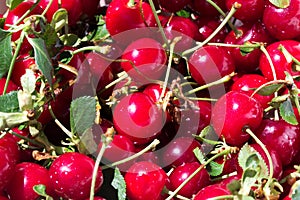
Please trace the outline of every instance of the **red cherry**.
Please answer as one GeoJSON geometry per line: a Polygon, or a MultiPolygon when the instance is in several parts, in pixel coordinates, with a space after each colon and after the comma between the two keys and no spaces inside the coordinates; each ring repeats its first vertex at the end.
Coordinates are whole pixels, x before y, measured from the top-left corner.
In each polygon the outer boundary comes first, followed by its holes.
{"type": "Polygon", "coordinates": [[[190,0],[170,0],[172,1],[168,0],[160,0],[159,2],[161,7],[164,9],[168,10],[170,12],[176,12],[181,10],[192,1],[190,0]]]}
{"type": "Polygon", "coordinates": [[[264,119],[266,120],[263,120],[260,126],[255,132],[259,139],[265,144],[267,148],[272,149],[280,153],[278,154],[280,158],[283,165],[284,166],[285,166],[292,162],[295,156],[296,156],[300,149],[299,150],[300,140],[300,131],[299,126],[297,126],[289,124],[283,120],[276,121],[268,119],[264,119]]]}
{"type": "MultiPolygon", "coordinates": [[[[293,56],[297,59],[299,60],[300,58],[300,44],[298,41],[290,40],[285,40],[281,41],[275,42],[269,45],[266,49],[271,58],[272,62],[273,62],[277,79],[285,79],[285,71],[291,74],[292,75],[299,75],[300,73],[295,71],[293,68],[293,62],[288,60],[285,56],[279,49],[281,45],[293,56]]],[[[259,67],[264,76],[269,80],[274,80],[274,79],[271,67],[266,55],[263,54],[260,58],[259,65],[259,67]]]]}
{"type": "Polygon", "coordinates": [[[217,184],[214,184],[207,186],[203,188],[194,196],[193,200],[206,200],[211,198],[216,197],[227,195],[230,195],[230,192],[227,190],[221,187],[217,184]]]}
{"type": "Polygon", "coordinates": [[[212,123],[214,128],[216,132],[220,138],[224,138],[228,144],[232,145],[239,146],[243,145],[250,137],[247,133],[244,132],[244,127],[250,127],[253,131],[259,126],[262,120],[263,114],[262,106],[256,100],[241,92],[231,91],[222,96],[215,104],[212,110],[212,123]]]}
{"type": "MultiPolygon", "coordinates": [[[[49,172],[50,178],[50,182],[55,192],[60,196],[67,199],[81,200],[89,197],[92,178],[93,169],[95,164],[94,160],[83,154],[77,153],[64,153],[55,160],[50,167],[49,172]]],[[[98,191],[101,186],[103,182],[103,175],[101,170],[99,167],[96,180],[95,191],[98,191]]]]}
{"type": "Polygon", "coordinates": [[[201,85],[215,81],[226,75],[230,74],[235,70],[235,66],[234,66],[232,57],[229,54],[225,49],[221,47],[211,46],[204,46],[193,53],[189,60],[189,66],[190,72],[192,76],[197,82],[197,83],[201,85]]]}
{"type": "MultiPolygon", "coordinates": [[[[8,83],[8,87],[7,88],[6,93],[8,93],[12,91],[14,91],[18,89],[18,87],[15,83],[10,80],[8,83]]],[[[0,79],[0,93],[2,96],[4,88],[5,87],[6,79],[7,78],[3,77],[1,78],[0,79]]]]}
{"type": "Polygon", "coordinates": [[[143,83],[144,82],[148,83],[152,79],[158,79],[165,73],[166,67],[167,56],[165,51],[159,42],[149,38],[144,38],[135,41],[128,46],[125,50],[121,58],[128,61],[126,62],[122,62],[121,67],[135,80],[143,83]]]}
{"type": "MultiPolygon", "coordinates": [[[[193,162],[191,163],[185,163],[182,165],[175,168],[169,176],[170,184],[171,185],[167,188],[173,191],[178,187],[195,171],[201,166],[199,162],[193,162]]],[[[208,186],[210,182],[209,175],[205,168],[203,169],[195,175],[178,193],[180,195],[184,196],[188,198],[191,198],[193,194],[195,194],[201,189],[204,187],[208,186]]]]}
{"type": "MultiPolygon", "coordinates": [[[[213,17],[220,16],[220,13],[209,3],[205,0],[193,0],[191,6],[191,8],[197,12],[202,16],[204,16],[213,17]]],[[[215,2],[224,12],[226,9],[226,7],[225,0],[213,0],[214,4],[215,2]]]]}
{"type": "Polygon", "coordinates": [[[131,166],[125,175],[126,189],[128,198],[132,200],[147,200],[158,199],[167,180],[167,176],[165,172],[157,165],[153,163],[145,161],[141,161],[136,163],[131,166]]]}
{"type": "Polygon", "coordinates": [[[114,107],[113,112],[113,121],[117,132],[124,135],[128,136],[133,142],[137,142],[139,144],[144,144],[148,142],[157,136],[160,132],[164,124],[164,114],[161,109],[156,106],[146,94],[140,93],[133,93],[121,99],[119,103],[114,107]]]}
{"type": "Polygon", "coordinates": [[[263,14],[263,22],[266,26],[267,29],[274,38],[281,40],[294,39],[298,37],[299,37],[300,33],[299,25],[300,21],[300,0],[291,0],[289,6],[285,8],[279,8],[267,1],[266,3],[266,7],[263,14]]]}
{"type": "Polygon", "coordinates": [[[19,199],[28,200],[36,199],[40,196],[32,189],[36,185],[41,184],[45,185],[47,191],[46,192],[51,195],[52,190],[51,190],[49,174],[47,169],[37,164],[30,162],[24,162],[18,164],[15,169],[14,174],[8,185],[7,190],[7,192],[11,200],[21,200],[19,199]]]}
{"type": "Polygon", "coordinates": [[[87,16],[90,18],[94,18],[97,13],[100,1],[101,0],[91,0],[87,1],[85,0],[81,0],[82,10],[83,14],[89,15],[87,16]]]}

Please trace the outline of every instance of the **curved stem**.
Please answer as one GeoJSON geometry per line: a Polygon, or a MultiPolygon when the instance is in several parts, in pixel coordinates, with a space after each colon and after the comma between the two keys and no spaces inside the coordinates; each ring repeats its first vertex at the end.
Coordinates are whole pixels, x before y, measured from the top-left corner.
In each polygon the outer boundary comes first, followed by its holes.
{"type": "Polygon", "coordinates": [[[228,47],[231,48],[249,48],[247,47],[254,48],[258,48],[263,44],[258,43],[244,44],[240,45],[236,44],[218,43],[207,43],[207,45],[212,46],[228,47]]]}
{"type": "Polygon", "coordinates": [[[44,11],[43,11],[41,15],[44,16],[45,16],[45,15],[48,11],[50,7],[53,2],[53,0],[49,0],[49,2],[46,7],[44,11]]]}

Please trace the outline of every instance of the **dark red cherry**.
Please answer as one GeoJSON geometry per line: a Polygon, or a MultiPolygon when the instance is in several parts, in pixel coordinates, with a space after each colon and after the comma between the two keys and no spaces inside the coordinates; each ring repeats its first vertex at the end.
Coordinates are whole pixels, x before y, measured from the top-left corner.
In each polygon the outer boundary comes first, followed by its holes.
{"type": "MultiPolygon", "coordinates": [[[[270,55],[273,65],[274,63],[275,72],[278,80],[279,79],[285,79],[285,71],[291,74],[292,75],[299,75],[300,73],[294,70],[293,67],[293,61],[290,60],[286,58],[284,54],[279,50],[280,46],[282,46],[294,57],[299,60],[300,58],[300,42],[292,40],[285,40],[281,41],[275,42],[271,44],[266,48],[269,55],[270,55]]],[[[269,80],[274,80],[272,69],[266,55],[263,54],[260,58],[259,65],[259,67],[263,75],[269,80]]]]}
{"type": "Polygon", "coordinates": [[[170,12],[176,12],[181,10],[192,1],[190,0],[170,0],[172,1],[168,0],[160,0],[159,2],[161,7],[164,9],[165,9],[170,12]]]}
{"type": "Polygon", "coordinates": [[[15,63],[12,73],[11,80],[19,86],[21,86],[21,82],[20,80],[21,76],[25,74],[26,73],[26,69],[33,69],[33,71],[36,67],[35,63],[35,59],[34,58],[29,56],[29,54],[23,54],[19,56],[15,63]]]}
{"type": "Polygon", "coordinates": [[[124,135],[128,136],[133,142],[137,142],[139,144],[144,144],[148,142],[157,136],[160,132],[164,124],[165,119],[163,111],[157,107],[155,103],[145,94],[137,92],[124,97],[120,101],[113,109],[113,122],[117,132],[124,135]]]}
{"type": "MultiPolygon", "coordinates": [[[[219,16],[220,16],[220,14],[210,3],[205,0],[192,0],[191,7],[194,10],[200,14],[200,16],[214,17],[219,16]]],[[[225,0],[213,0],[213,2],[217,4],[223,11],[226,11],[226,7],[225,0]]]]}
{"type": "MultiPolygon", "coordinates": [[[[248,42],[252,42],[253,43],[258,42],[262,42],[268,44],[270,44],[273,40],[273,39],[265,28],[265,27],[261,22],[257,22],[253,24],[245,24],[237,28],[237,30],[242,34],[238,37],[233,30],[227,35],[224,42],[230,44],[243,45],[248,42]]],[[[244,73],[253,73],[258,71],[259,61],[259,59],[262,53],[260,49],[258,48],[254,50],[249,53],[242,53],[240,48],[234,48],[230,47],[228,49],[234,61],[237,72],[244,73]]]]}
{"type": "Polygon", "coordinates": [[[299,126],[289,124],[282,119],[277,121],[269,119],[264,119],[259,127],[255,132],[258,137],[264,144],[268,148],[277,151],[283,165],[285,166],[292,162],[292,161],[299,151],[300,139],[300,131],[299,126]]]}
{"type": "Polygon", "coordinates": [[[14,174],[8,185],[7,190],[7,192],[11,200],[20,200],[18,199],[31,200],[36,199],[40,196],[33,190],[33,186],[41,184],[45,186],[46,188],[46,192],[51,195],[52,191],[50,184],[50,180],[48,170],[45,168],[37,164],[30,162],[24,162],[18,164],[15,169],[14,174]]]}
{"type": "Polygon", "coordinates": [[[300,19],[300,0],[291,0],[289,5],[285,8],[279,8],[267,1],[266,3],[266,7],[263,14],[263,22],[266,26],[267,29],[273,37],[279,40],[295,39],[296,38],[300,36],[300,31],[299,27],[300,19]]]}
{"type": "Polygon", "coordinates": [[[161,44],[153,39],[149,38],[144,38],[137,40],[130,44],[125,50],[121,58],[127,61],[121,62],[121,66],[133,79],[142,83],[149,83],[153,79],[159,79],[165,73],[167,57],[166,53],[161,44]]]}
{"type": "Polygon", "coordinates": [[[217,80],[223,77],[232,73],[235,69],[232,57],[224,48],[215,46],[204,46],[193,53],[189,60],[189,67],[192,78],[194,78],[198,84],[203,85],[217,80]]]}
{"type": "Polygon", "coordinates": [[[127,195],[129,199],[136,200],[147,200],[158,199],[164,187],[167,180],[167,176],[163,169],[157,165],[153,163],[145,161],[141,161],[136,163],[131,166],[125,175],[126,189],[127,195]]]}
{"type": "MultiPolygon", "coordinates": [[[[227,190],[221,187],[217,184],[213,184],[208,186],[207,186],[203,188],[195,195],[193,199],[196,200],[206,200],[211,198],[216,197],[227,195],[230,195],[230,192],[227,190]]],[[[226,199],[222,199],[220,200],[224,200],[226,199]]]]}
{"type": "Polygon", "coordinates": [[[265,5],[265,1],[263,0],[226,0],[226,6],[229,11],[235,2],[241,4],[241,6],[236,12],[234,15],[234,17],[244,22],[250,22],[248,21],[254,22],[262,18],[263,13],[265,5]]]}
{"type": "MultiPolygon", "coordinates": [[[[92,179],[92,175],[95,163],[93,159],[83,154],[72,152],[68,153],[65,153],[59,156],[52,164],[49,169],[50,181],[51,185],[53,188],[56,194],[64,198],[69,199],[81,200],[89,197],[92,179]]],[[[96,179],[95,191],[98,191],[103,182],[103,175],[100,167],[96,179]]]]}
{"type": "Polygon", "coordinates": [[[263,114],[263,110],[261,104],[256,100],[241,92],[231,91],[224,95],[217,101],[212,110],[212,123],[214,128],[216,132],[220,138],[224,138],[227,143],[231,145],[240,146],[244,144],[250,137],[244,130],[245,127],[248,127],[254,130],[259,126],[262,120],[263,114]]]}
{"type": "Polygon", "coordinates": [[[100,0],[91,0],[87,1],[85,0],[81,0],[82,10],[83,14],[86,14],[90,19],[94,18],[97,13],[98,9],[100,5],[98,4],[100,4],[100,0]]]}
{"type": "MultiPolygon", "coordinates": [[[[237,91],[242,92],[248,95],[249,96],[251,96],[255,90],[257,88],[266,83],[267,83],[267,80],[263,76],[256,74],[244,74],[244,75],[236,79],[232,85],[231,90],[233,91],[237,91]]],[[[256,93],[253,96],[257,101],[261,103],[261,104],[264,109],[268,107],[270,105],[267,103],[271,102],[271,101],[274,96],[275,95],[271,95],[267,96],[256,93]]]]}
{"type": "Polygon", "coordinates": [[[0,200],[10,200],[5,196],[0,196],[0,200]]]}
{"type": "MultiPolygon", "coordinates": [[[[178,187],[195,171],[201,166],[199,162],[194,162],[190,163],[185,163],[175,168],[169,176],[170,184],[171,185],[167,188],[173,191],[178,187]]],[[[191,198],[193,194],[195,194],[201,189],[209,185],[210,184],[210,180],[209,175],[205,168],[204,168],[194,176],[178,193],[180,195],[184,196],[188,198],[191,198]]]]}
{"type": "MultiPolygon", "coordinates": [[[[6,93],[8,93],[12,91],[14,91],[18,89],[18,87],[14,82],[10,80],[8,83],[8,87],[7,88],[6,93]]],[[[0,78],[0,94],[2,95],[4,90],[5,84],[7,79],[5,77],[1,77],[3,78],[0,78]]]]}

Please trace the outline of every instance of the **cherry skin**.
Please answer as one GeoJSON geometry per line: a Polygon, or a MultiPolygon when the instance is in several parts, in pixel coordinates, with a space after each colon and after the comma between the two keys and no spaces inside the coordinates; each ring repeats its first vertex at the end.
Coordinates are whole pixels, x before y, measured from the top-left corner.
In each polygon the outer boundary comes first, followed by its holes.
{"type": "MultiPolygon", "coordinates": [[[[299,60],[300,58],[300,42],[292,40],[285,40],[281,41],[275,42],[266,47],[266,49],[271,58],[273,65],[274,63],[275,72],[278,80],[279,79],[285,79],[285,71],[291,74],[292,75],[299,75],[300,73],[293,70],[293,62],[289,60],[287,60],[285,56],[279,49],[280,46],[282,46],[293,56],[297,59],[299,60]]],[[[263,75],[269,80],[274,80],[272,69],[266,55],[263,54],[260,58],[259,63],[259,67],[263,75]]]]}
{"type": "Polygon", "coordinates": [[[181,10],[192,1],[190,0],[170,0],[172,1],[168,0],[160,0],[159,2],[161,7],[164,9],[165,9],[170,12],[176,12],[181,10]]]}
{"type": "Polygon", "coordinates": [[[236,12],[234,15],[234,17],[244,22],[248,22],[250,21],[254,22],[262,18],[263,13],[265,5],[265,1],[263,0],[226,0],[226,6],[229,11],[235,2],[236,2],[242,5],[241,6],[236,12]]]}
{"type": "Polygon", "coordinates": [[[133,93],[121,99],[119,103],[114,107],[113,112],[113,121],[116,131],[120,134],[126,135],[128,137],[134,142],[139,144],[143,144],[147,143],[156,137],[160,132],[164,124],[165,119],[163,111],[157,107],[147,95],[142,93],[136,92],[138,93],[133,93]]]}
{"type": "Polygon", "coordinates": [[[166,65],[167,57],[166,53],[160,43],[150,38],[144,38],[137,40],[132,43],[125,49],[121,59],[127,60],[127,62],[121,62],[121,66],[134,80],[142,83],[148,80],[155,79],[159,79],[164,73],[166,69],[166,65]]]}
{"type": "Polygon", "coordinates": [[[0,200],[10,200],[8,198],[4,196],[0,196],[0,200]]]}
{"type": "Polygon", "coordinates": [[[128,198],[132,200],[147,200],[158,199],[164,187],[167,180],[167,176],[163,169],[157,165],[153,163],[145,161],[141,161],[136,163],[131,166],[127,172],[124,177],[126,184],[126,190],[128,198]]]}
{"type": "Polygon", "coordinates": [[[235,67],[231,56],[225,49],[221,47],[211,46],[204,46],[193,53],[189,60],[190,67],[189,65],[191,76],[195,79],[197,83],[201,85],[215,81],[219,79],[224,76],[228,75],[234,71],[235,67]]]}
{"type": "MultiPolygon", "coordinates": [[[[201,166],[199,162],[194,162],[190,163],[185,163],[175,168],[169,176],[170,184],[171,185],[167,188],[173,191],[178,187],[195,171],[201,166]]],[[[202,169],[177,193],[188,198],[191,198],[193,194],[195,194],[201,189],[209,185],[210,183],[209,175],[206,169],[202,169]]]]}
{"type": "Polygon", "coordinates": [[[33,186],[41,184],[45,185],[47,194],[51,194],[51,190],[49,174],[47,169],[37,164],[30,162],[22,162],[24,163],[20,163],[16,166],[14,174],[8,185],[7,190],[7,192],[11,200],[17,200],[21,199],[28,200],[36,199],[40,196],[33,190],[33,186]]]}
{"type": "Polygon", "coordinates": [[[260,124],[263,116],[263,112],[261,104],[256,100],[243,93],[234,91],[230,91],[224,95],[217,101],[212,110],[212,123],[214,128],[216,132],[220,138],[224,138],[227,143],[231,145],[240,146],[244,144],[251,136],[245,132],[244,133],[244,128],[248,126],[251,130],[255,130],[260,124]]]}
{"type": "Polygon", "coordinates": [[[81,0],[82,10],[83,14],[86,14],[90,19],[94,18],[97,13],[100,1],[101,0],[91,0],[87,1],[85,0],[81,0]]]}
{"type": "MultiPolygon", "coordinates": [[[[257,88],[266,83],[267,83],[267,80],[263,76],[256,74],[244,74],[244,75],[235,80],[231,88],[232,91],[238,91],[246,94],[249,96],[251,96],[254,92],[254,88],[257,88]]],[[[256,93],[253,96],[257,101],[261,103],[261,104],[264,109],[268,107],[269,106],[268,103],[271,102],[271,101],[274,96],[275,95],[271,95],[267,96],[256,93]]]]}
{"type": "MultiPolygon", "coordinates": [[[[209,3],[205,0],[193,0],[191,6],[191,8],[200,14],[200,16],[211,17],[221,16],[220,15],[220,13],[209,3]]],[[[213,0],[213,2],[217,4],[223,11],[226,11],[226,5],[224,0],[213,0]]]]}
{"type": "Polygon", "coordinates": [[[279,40],[295,39],[295,38],[299,37],[300,33],[299,25],[300,21],[300,0],[291,0],[289,6],[285,8],[279,8],[267,1],[266,3],[266,7],[263,14],[263,23],[265,24],[267,29],[273,37],[279,40]]]}
{"type": "Polygon", "coordinates": [[[259,128],[255,132],[257,136],[264,144],[267,148],[272,149],[280,153],[278,154],[283,165],[285,166],[291,163],[299,151],[300,139],[300,131],[299,126],[292,125],[288,123],[281,119],[279,121],[269,120],[271,119],[266,119],[262,121],[262,122],[259,128]]]}
{"type": "MultiPolygon", "coordinates": [[[[268,44],[270,44],[273,40],[273,39],[268,32],[265,27],[261,22],[257,22],[253,24],[245,24],[237,28],[237,30],[242,34],[239,36],[237,36],[234,31],[229,32],[225,39],[224,43],[230,44],[243,45],[248,42],[262,42],[268,44]]],[[[241,53],[241,49],[239,48],[234,48],[230,47],[228,49],[233,58],[236,69],[237,72],[244,73],[253,73],[258,71],[259,61],[259,59],[262,53],[260,49],[258,48],[248,53],[244,54],[241,53]]]]}
{"type": "Polygon", "coordinates": [[[221,187],[217,184],[214,184],[207,186],[203,188],[194,196],[193,200],[206,200],[211,198],[216,197],[227,195],[230,195],[230,192],[227,190],[221,187]]]}
{"type": "MultiPolygon", "coordinates": [[[[14,82],[10,80],[8,83],[8,87],[7,88],[6,93],[8,93],[12,91],[14,91],[18,89],[18,87],[14,82]]],[[[0,78],[0,94],[2,95],[3,93],[6,81],[6,79],[7,78],[4,77],[0,78]]]]}
{"type": "MultiPolygon", "coordinates": [[[[49,169],[50,183],[54,190],[56,194],[64,198],[69,199],[81,200],[89,197],[91,185],[93,169],[95,164],[94,160],[83,154],[78,153],[74,152],[66,153],[59,156],[52,164],[49,169]]],[[[101,186],[103,182],[103,175],[101,169],[99,168],[97,175],[95,187],[95,191],[97,192],[101,186]]]]}

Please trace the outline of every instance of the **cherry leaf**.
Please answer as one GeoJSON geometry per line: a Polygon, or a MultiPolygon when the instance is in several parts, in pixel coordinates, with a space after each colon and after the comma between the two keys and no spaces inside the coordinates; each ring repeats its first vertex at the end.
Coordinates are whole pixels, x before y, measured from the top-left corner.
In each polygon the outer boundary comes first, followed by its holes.
{"type": "MultiPolygon", "coordinates": [[[[283,87],[284,87],[284,84],[279,84],[275,83],[275,84],[268,85],[264,87],[257,91],[257,93],[263,96],[268,96],[273,94],[278,91],[283,87]]],[[[255,88],[251,89],[253,90],[257,89],[255,88]]]]}
{"type": "Polygon", "coordinates": [[[58,32],[60,30],[67,24],[68,20],[68,13],[66,9],[62,8],[61,8],[57,10],[54,14],[52,18],[51,25],[55,30],[55,32],[58,32]]]}
{"type": "Polygon", "coordinates": [[[114,171],[114,178],[111,184],[118,192],[118,200],[125,200],[126,198],[126,183],[123,176],[122,175],[119,169],[116,167],[114,171]]]}
{"type": "Polygon", "coordinates": [[[94,123],[94,122],[96,115],[96,99],[93,97],[88,96],[84,96],[73,100],[71,103],[70,112],[70,119],[71,131],[80,135],[84,134],[87,129],[91,128],[94,123]]]}
{"type": "Polygon", "coordinates": [[[8,72],[10,64],[12,60],[12,56],[11,37],[10,32],[0,29],[0,53],[1,51],[0,58],[0,78],[1,78],[8,72]]]}
{"type": "Polygon", "coordinates": [[[5,18],[1,18],[0,16],[0,28],[4,28],[3,27],[5,23],[5,18]]]}
{"type": "Polygon", "coordinates": [[[53,198],[46,193],[46,186],[42,184],[37,184],[39,185],[35,185],[33,188],[33,189],[36,193],[42,197],[46,198],[44,199],[47,200],[53,200],[53,198]]]}
{"type": "Polygon", "coordinates": [[[292,200],[298,200],[300,197],[300,181],[299,180],[295,182],[292,187],[292,200]]]}
{"type": "Polygon", "coordinates": [[[240,48],[240,52],[242,56],[244,56],[250,53],[259,47],[255,47],[251,46],[252,44],[252,43],[248,41],[244,43],[245,46],[240,48]]]}
{"type": "Polygon", "coordinates": [[[88,128],[80,137],[80,142],[78,146],[78,149],[80,153],[88,154],[92,154],[96,152],[98,148],[98,146],[96,142],[95,141],[92,128],[88,128]]]}
{"type": "Polygon", "coordinates": [[[294,112],[292,103],[290,99],[291,98],[287,98],[287,100],[281,103],[279,109],[281,117],[288,123],[292,124],[293,125],[298,125],[298,122],[294,112]]]}
{"type": "Polygon", "coordinates": [[[14,112],[18,112],[19,110],[19,105],[17,91],[11,91],[13,92],[7,93],[4,95],[0,96],[0,112],[8,112],[6,113],[14,112]]]}
{"type": "Polygon", "coordinates": [[[191,14],[189,14],[191,13],[185,10],[181,10],[177,12],[176,11],[176,15],[186,18],[189,18],[191,14]]]}
{"type": "Polygon", "coordinates": [[[22,74],[21,81],[21,86],[22,84],[23,91],[25,91],[30,94],[34,92],[35,91],[36,83],[36,78],[33,71],[29,69],[26,69],[26,72],[23,76],[22,74]]]}
{"type": "Polygon", "coordinates": [[[194,154],[201,164],[204,164],[206,161],[205,157],[203,153],[200,149],[201,148],[197,147],[193,150],[194,154]]]}
{"type": "Polygon", "coordinates": [[[225,162],[221,163],[223,164],[216,163],[218,162],[211,161],[209,164],[208,173],[212,176],[219,176],[223,171],[224,166],[225,162]]]}
{"type": "Polygon", "coordinates": [[[24,1],[25,0],[6,0],[6,4],[10,9],[11,10],[18,6],[18,5],[24,1]]]}
{"type": "Polygon", "coordinates": [[[0,131],[2,131],[6,129],[7,128],[13,128],[22,124],[29,121],[28,117],[26,112],[12,112],[10,113],[0,112],[0,131]]]}
{"type": "Polygon", "coordinates": [[[103,38],[107,38],[110,35],[106,27],[105,21],[103,17],[104,16],[98,16],[97,19],[98,23],[97,21],[97,29],[96,29],[85,37],[84,39],[83,37],[83,42],[84,40],[95,41],[95,42],[105,39],[103,38]]]}
{"type": "Polygon", "coordinates": [[[291,0],[269,0],[270,3],[279,8],[285,8],[289,7],[291,0]]]}

